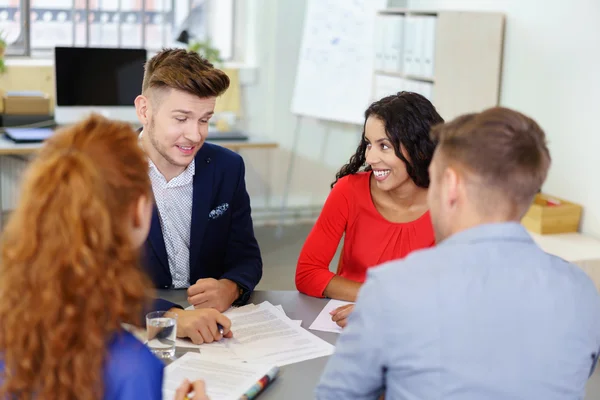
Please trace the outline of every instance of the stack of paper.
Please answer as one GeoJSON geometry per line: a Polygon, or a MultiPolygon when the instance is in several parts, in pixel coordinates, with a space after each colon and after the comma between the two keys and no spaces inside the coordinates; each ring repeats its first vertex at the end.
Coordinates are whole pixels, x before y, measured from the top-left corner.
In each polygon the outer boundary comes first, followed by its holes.
{"type": "Polygon", "coordinates": [[[267,365],[251,364],[218,360],[208,360],[197,353],[188,353],[166,367],[163,385],[163,399],[173,399],[178,386],[186,379],[190,381],[203,380],[205,384],[207,395],[211,400],[235,400],[243,398],[252,398],[274,380],[279,370],[277,366],[267,365]]]}
{"type": "MultiPolygon", "coordinates": [[[[250,307],[258,307],[254,304],[252,302],[241,307],[230,307],[226,312],[225,310],[224,315],[228,316],[232,313],[234,313],[238,310],[248,311],[250,307]]],[[[301,326],[302,320],[292,320],[286,315],[282,305],[276,305],[275,308],[280,311],[282,315],[286,318],[291,320],[294,324],[301,326]]],[[[188,310],[193,310],[194,308],[193,306],[189,306],[185,309],[188,310]]],[[[270,302],[266,301],[262,304],[271,304],[270,302]]]]}
{"type": "Polygon", "coordinates": [[[215,343],[196,345],[189,340],[177,339],[177,347],[199,348],[202,358],[216,358],[220,360],[241,361],[282,366],[306,360],[333,354],[335,347],[300,327],[301,321],[294,321],[287,317],[281,306],[277,307],[268,302],[264,302],[258,305],[251,304],[238,308],[233,308],[223,313],[233,322],[231,327],[234,337],[230,339],[225,338],[215,343]]]}

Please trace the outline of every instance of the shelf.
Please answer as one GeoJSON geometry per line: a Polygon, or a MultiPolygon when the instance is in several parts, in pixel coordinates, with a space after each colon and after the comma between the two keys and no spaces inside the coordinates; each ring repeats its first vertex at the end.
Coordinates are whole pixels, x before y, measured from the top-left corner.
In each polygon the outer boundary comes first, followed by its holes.
{"type": "Polygon", "coordinates": [[[382,28],[374,34],[375,59],[373,66],[373,97],[381,97],[395,92],[398,87],[421,94],[433,101],[437,110],[448,121],[458,116],[498,105],[502,72],[502,61],[504,38],[504,14],[492,12],[472,12],[431,10],[427,11],[404,8],[391,8],[378,11],[377,28],[382,28]],[[423,54],[421,60],[429,59],[434,68],[417,67],[404,69],[404,58],[406,49],[423,54]],[[386,38],[391,35],[401,35],[401,37],[395,36],[391,48],[381,45],[382,38],[386,38]],[[434,20],[433,49],[431,49],[431,32],[423,29],[425,23],[430,28],[431,20],[434,20]],[[418,39],[415,25],[421,24],[418,30],[423,37],[418,39]],[[397,25],[399,17],[410,17],[397,25]],[[408,31],[407,20],[415,31],[408,31]],[[382,60],[381,55],[388,52],[391,54],[382,60]]]}
{"type": "Polygon", "coordinates": [[[380,10],[376,13],[379,15],[411,15],[432,16],[437,16],[438,12],[434,11],[414,10],[403,8],[388,8],[386,9],[380,10]]]}
{"type": "Polygon", "coordinates": [[[414,75],[409,75],[397,72],[388,71],[380,70],[375,70],[374,73],[377,74],[382,75],[393,76],[406,79],[420,81],[424,82],[433,83],[435,82],[434,78],[423,77],[414,75]]]}

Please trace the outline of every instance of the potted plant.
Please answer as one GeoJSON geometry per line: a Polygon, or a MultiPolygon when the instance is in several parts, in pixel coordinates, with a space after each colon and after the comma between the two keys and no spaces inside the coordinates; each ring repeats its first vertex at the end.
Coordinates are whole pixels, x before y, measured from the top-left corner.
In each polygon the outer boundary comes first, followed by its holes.
{"type": "Polygon", "coordinates": [[[6,71],[6,67],[4,59],[5,51],[6,51],[7,43],[4,37],[4,31],[0,30],[0,74],[4,73],[6,71]]]}
{"type": "Polygon", "coordinates": [[[191,41],[188,45],[188,50],[196,52],[206,59],[211,63],[216,66],[222,65],[222,60],[220,56],[220,51],[211,45],[210,39],[207,39],[203,41],[191,41]]]}

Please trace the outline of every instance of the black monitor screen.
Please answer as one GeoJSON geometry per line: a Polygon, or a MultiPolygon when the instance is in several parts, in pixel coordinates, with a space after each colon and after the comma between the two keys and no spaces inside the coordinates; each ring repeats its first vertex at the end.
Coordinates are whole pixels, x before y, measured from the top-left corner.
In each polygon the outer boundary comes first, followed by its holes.
{"type": "Polygon", "coordinates": [[[144,68],[147,57],[146,49],[90,48],[64,47],[56,47],[55,52],[56,94],[58,106],[133,106],[134,100],[141,92],[144,68]]]}

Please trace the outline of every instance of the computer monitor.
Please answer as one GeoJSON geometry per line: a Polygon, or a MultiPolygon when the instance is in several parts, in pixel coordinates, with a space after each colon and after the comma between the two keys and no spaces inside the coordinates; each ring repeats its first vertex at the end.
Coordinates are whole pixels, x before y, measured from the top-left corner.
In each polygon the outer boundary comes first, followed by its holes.
{"type": "Polygon", "coordinates": [[[138,120],[135,113],[134,100],[141,92],[145,62],[147,58],[147,51],[143,49],[100,48],[56,47],[54,55],[56,96],[55,120],[58,125],[62,125],[74,123],[84,118],[90,113],[95,112],[109,118],[137,124],[138,120]]]}

